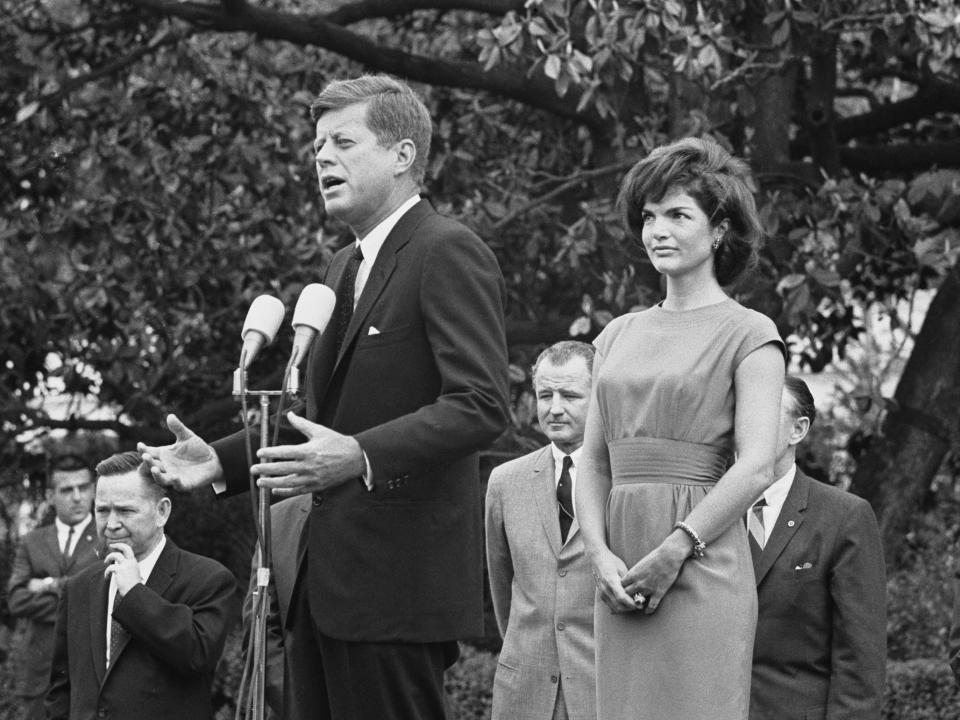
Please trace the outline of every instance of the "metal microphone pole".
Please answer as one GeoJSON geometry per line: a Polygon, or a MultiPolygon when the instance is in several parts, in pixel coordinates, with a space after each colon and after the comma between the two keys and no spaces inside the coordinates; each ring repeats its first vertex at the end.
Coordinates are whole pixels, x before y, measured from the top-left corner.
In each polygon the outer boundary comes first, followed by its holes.
{"type": "MultiPolygon", "coordinates": [[[[254,495],[254,518],[257,530],[259,548],[255,573],[255,582],[251,590],[251,611],[250,631],[247,637],[246,660],[239,692],[235,718],[250,720],[264,720],[265,714],[267,620],[270,608],[270,597],[269,590],[272,559],[270,503],[271,489],[256,486],[256,477],[250,475],[251,491],[254,495]]],[[[268,447],[270,443],[269,434],[270,398],[276,396],[281,397],[288,392],[296,393],[297,389],[296,369],[288,368],[284,378],[284,385],[289,390],[251,390],[246,387],[246,371],[241,368],[235,370],[233,378],[233,394],[240,399],[246,417],[247,397],[258,397],[260,412],[260,447],[268,447]]]]}

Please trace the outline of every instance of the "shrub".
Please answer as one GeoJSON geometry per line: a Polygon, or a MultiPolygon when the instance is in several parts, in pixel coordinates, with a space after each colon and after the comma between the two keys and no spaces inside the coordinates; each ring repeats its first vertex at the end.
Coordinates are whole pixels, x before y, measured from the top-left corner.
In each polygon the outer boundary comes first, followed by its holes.
{"type": "Polygon", "coordinates": [[[942,660],[918,659],[904,662],[890,662],[887,666],[887,683],[882,720],[956,720],[960,715],[960,690],[948,665],[942,660]]]}
{"type": "Polygon", "coordinates": [[[461,654],[457,663],[447,671],[445,678],[445,686],[448,702],[450,720],[486,720],[490,717],[492,697],[493,678],[497,662],[497,655],[482,650],[478,650],[469,645],[461,644],[461,654]]]}

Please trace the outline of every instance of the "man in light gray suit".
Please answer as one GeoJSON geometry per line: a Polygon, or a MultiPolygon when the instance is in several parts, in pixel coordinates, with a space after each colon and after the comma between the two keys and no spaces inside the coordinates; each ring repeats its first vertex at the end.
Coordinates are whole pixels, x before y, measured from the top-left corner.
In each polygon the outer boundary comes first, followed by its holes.
{"type": "Polygon", "coordinates": [[[573,490],[589,401],[594,347],[586,343],[569,341],[554,344],[541,353],[532,369],[540,426],[552,443],[545,447],[493,469],[486,494],[486,548],[493,605],[499,629],[504,639],[494,680],[492,720],[596,720],[593,614],[595,587],[590,564],[585,554],[572,502],[573,490]]]}

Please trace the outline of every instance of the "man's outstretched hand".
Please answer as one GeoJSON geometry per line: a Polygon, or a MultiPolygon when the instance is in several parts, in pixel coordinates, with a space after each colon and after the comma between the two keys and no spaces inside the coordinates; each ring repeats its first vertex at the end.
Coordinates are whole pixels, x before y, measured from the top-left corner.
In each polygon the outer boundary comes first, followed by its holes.
{"type": "Polygon", "coordinates": [[[209,485],[223,477],[223,470],[218,457],[212,447],[189,429],[175,415],[171,414],[166,417],[168,428],[174,433],[176,440],[172,445],[153,447],[138,442],[137,448],[158,483],[181,490],[192,490],[209,485]]]}

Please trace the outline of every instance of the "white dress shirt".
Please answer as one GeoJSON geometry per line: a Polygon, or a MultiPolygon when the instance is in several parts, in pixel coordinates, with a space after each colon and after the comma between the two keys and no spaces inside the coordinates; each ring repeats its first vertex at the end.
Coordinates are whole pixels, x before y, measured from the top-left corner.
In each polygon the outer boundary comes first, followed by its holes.
{"type": "MultiPolygon", "coordinates": [[[[143,583],[147,582],[165,545],[166,541],[165,535],[163,535],[155,548],[146,556],[138,562],[140,576],[143,583]]],[[[106,639],[107,659],[109,662],[109,652],[111,637],[111,622],[113,609],[117,592],[116,578],[115,575],[111,575],[108,593],[108,600],[106,624],[106,639]]]]}
{"type": "Polygon", "coordinates": [[[72,556],[79,539],[92,519],[92,514],[88,514],[84,519],[72,526],[62,522],[59,518],[55,518],[55,524],[57,532],[58,543],[61,553],[68,556],[72,556]],[[70,538],[70,546],[66,549],[66,543],[69,536],[70,538]],[[73,528],[73,535],[70,537],[70,529],[73,528]]]}
{"type": "Polygon", "coordinates": [[[398,207],[395,211],[377,225],[365,236],[357,240],[363,259],[358,267],[354,290],[354,308],[368,279],[370,271],[387,237],[405,213],[421,200],[420,195],[416,194],[398,207]]]}

